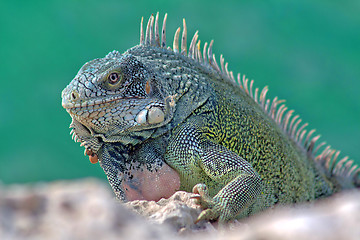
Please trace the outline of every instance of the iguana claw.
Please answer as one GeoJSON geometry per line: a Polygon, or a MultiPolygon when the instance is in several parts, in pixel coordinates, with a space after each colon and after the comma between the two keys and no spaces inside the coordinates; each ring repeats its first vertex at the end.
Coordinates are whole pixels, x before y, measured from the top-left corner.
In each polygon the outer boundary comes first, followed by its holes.
{"type": "Polygon", "coordinates": [[[220,216],[220,205],[214,198],[209,195],[208,189],[206,185],[201,183],[196,185],[193,188],[193,193],[198,194],[200,195],[198,196],[191,197],[196,200],[196,204],[200,205],[204,210],[202,211],[195,222],[195,224],[202,220],[215,220],[219,218],[220,216]]]}
{"type": "Polygon", "coordinates": [[[207,186],[204,184],[200,184],[202,183],[195,185],[192,190],[193,192],[194,193],[199,195],[199,197],[194,197],[196,200],[196,204],[201,205],[202,208],[207,209],[211,204],[212,199],[209,194],[208,191],[207,186]]]}
{"type": "Polygon", "coordinates": [[[191,198],[189,199],[195,199],[197,204],[197,201],[200,201],[201,197],[198,193],[197,195],[189,197],[191,198]]]}

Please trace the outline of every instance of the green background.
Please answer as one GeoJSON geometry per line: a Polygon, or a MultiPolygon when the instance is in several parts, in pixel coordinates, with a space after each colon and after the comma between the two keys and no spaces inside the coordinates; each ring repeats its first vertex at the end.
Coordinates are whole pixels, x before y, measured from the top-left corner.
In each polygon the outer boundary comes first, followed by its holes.
{"type": "Polygon", "coordinates": [[[105,178],[100,166],[90,164],[79,144],[72,141],[69,132],[70,117],[61,106],[61,91],[71,80],[83,64],[92,59],[102,57],[114,49],[122,52],[138,43],[140,18],[160,11],[160,16],[168,12],[168,30],[167,38],[170,44],[176,28],[182,24],[182,17],[186,18],[190,35],[198,29],[202,43],[215,39],[214,52],[218,57],[222,52],[232,71],[244,73],[260,87],[270,85],[270,96],[278,95],[306,121],[322,135],[322,139],[360,163],[360,94],[360,1],[217,1],[117,1],[113,0],[91,1],[80,0],[30,1],[2,0],[0,6],[0,131],[1,135],[0,154],[0,180],[6,183],[44,181],[92,176],[105,178]]]}

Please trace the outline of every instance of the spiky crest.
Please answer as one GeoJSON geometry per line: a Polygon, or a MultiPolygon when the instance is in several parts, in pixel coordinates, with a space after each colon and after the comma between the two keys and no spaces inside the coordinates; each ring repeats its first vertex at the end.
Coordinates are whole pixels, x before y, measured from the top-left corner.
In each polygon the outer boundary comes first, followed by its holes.
{"type": "Polygon", "coordinates": [[[160,47],[169,49],[176,53],[183,54],[205,66],[211,68],[223,76],[224,78],[237,84],[257,103],[261,106],[266,113],[276,122],[281,129],[297,143],[305,149],[309,157],[311,156],[319,165],[323,167],[328,177],[346,178],[354,181],[355,185],[360,186],[360,169],[357,165],[353,164],[353,160],[348,160],[347,156],[337,161],[340,152],[331,148],[328,144],[318,156],[317,153],[327,143],[323,142],[315,146],[321,135],[311,136],[315,132],[315,128],[309,131],[305,129],[309,123],[300,124],[302,120],[299,115],[293,116],[294,110],[290,110],[283,104],[284,100],[279,100],[276,96],[272,101],[266,97],[268,90],[268,86],[264,87],[259,94],[259,88],[253,89],[254,80],[251,80],[249,85],[249,79],[244,75],[238,74],[235,80],[233,72],[228,70],[228,64],[222,55],[220,55],[220,68],[217,62],[215,55],[212,51],[213,43],[212,39],[208,47],[208,42],[204,43],[202,54],[201,53],[200,40],[198,40],[198,31],[196,31],[190,44],[188,54],[187,51],[187,29],[185,19],[183,19],[183,30],[181,39],[180,50],[179,47],[179,40],[181,28],[179,27],[174,34],[173,49],[167,47],[166,40],[166,30],[167,14],[165,14],[162,27],[161,40],[160,45],[159,32],[159,13],[157,13],[155,19],[152,14],[148,21],[146,29],[146,34],[144,39],[143,22],[143,18],[141,19],[140,34],[140,45],[160,47]]]}

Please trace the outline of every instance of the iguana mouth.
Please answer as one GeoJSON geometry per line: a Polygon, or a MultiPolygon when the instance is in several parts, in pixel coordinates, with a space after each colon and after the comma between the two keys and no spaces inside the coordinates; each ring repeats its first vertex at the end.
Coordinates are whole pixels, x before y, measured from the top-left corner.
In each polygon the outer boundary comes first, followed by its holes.
{"type": "Polygon", "coordinates": [[[116,104],[121,102],[122,101],[127,100],[131,100],[133,99],[135,101],[139,99],[145,99],[142,97],[113,97],[109,98],[105,98],[107,99],[101,98],[92,99],[86,100],[70,100],[67,98],[63,98],[62,105],[65,109],[69,110],[70,109],[76,109],[80,110],[84,108],[88,108],[91,107],[94,109],[98,109],[105,108],[110,104],[116,104]]]}
{"type": "Polygon", "coordinates": [[[136,98],[120,99],[109,101],[95,105],[90,105],[86,107],[80,107],[66,108],[67,112],[82,126],[79,126],[85,134],[85,129],[88,134],[95,137],[100,134],[102,138],[107,136],[107,133],[113,129],[110,125],[115,123],[117,131],[115,131],[119,134],[132,128],[152,128],[161,124],[167,119],[167,111],[164,103],[155,100],[149,101],[145,99],[141,102],[136,98]]]}
{"type": "Polygon", "coordinates": [[[81,138],[83,137],[87,137],[91,136],[92,132],[88,127],[77,120],[75,119],[74,118],[71,124],[70,123],[70,128],[72,128],[72,129],[70,133],[75,142],[81,142],[81,138]]]}

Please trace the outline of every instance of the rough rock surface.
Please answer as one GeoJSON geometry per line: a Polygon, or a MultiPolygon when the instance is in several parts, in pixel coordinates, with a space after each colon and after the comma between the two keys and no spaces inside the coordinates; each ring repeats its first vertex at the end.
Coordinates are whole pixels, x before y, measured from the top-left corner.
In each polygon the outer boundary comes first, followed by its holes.
{"type": "Polygon", "coordinates": [[[201,211],[200,207],[194,203],[194,200],[190,198],[196,194],[179,191],[172,196],[168,199],[162,199],[157,202],[153,201],[146,201],[142,200],[132,201],[124,205],[133,210],[139,214],[146,217],[150,222],[160,224],[165,224],[171,226],[172,229],[183,234],[201,231],[208,231],[215,230],[213,226],[208,222],[204,221],[194,224],[194,223],[201,211]]]}
{"type": "Polygon", "coordinates": [[[156,225],[152,225],[139,216],[128,210],[114,200],[112,193],[105,183],[94,180],[85,180],[81,181],[57,182],[46,184],[38,184],[31,186],[28,185],[0,186],[0,239],[50,239],[54,240],[61,239],[169,239],[164,236],[174,235],[176,234],[167,227],[156,225]]]}
{"type": "Polygon", "coordinates": [[[14,185],[8,186],[0,185],[0,239],[163,239],[228,239],[360,239],[360,191],[346,192],[312,204],[294,207],[278,208],[231,224],[227,227],[219,229],[208,222],[193,223],[200,211],[191,198],[193,194],[182,192],[178,192],[168,199],[162,199],[158,202],[150,201],[135,201],[124,204],[120,204],[115,201],[111,192],[105,183],[87,179],[88,180],[59,182],[30,185],[14,185]]]}

